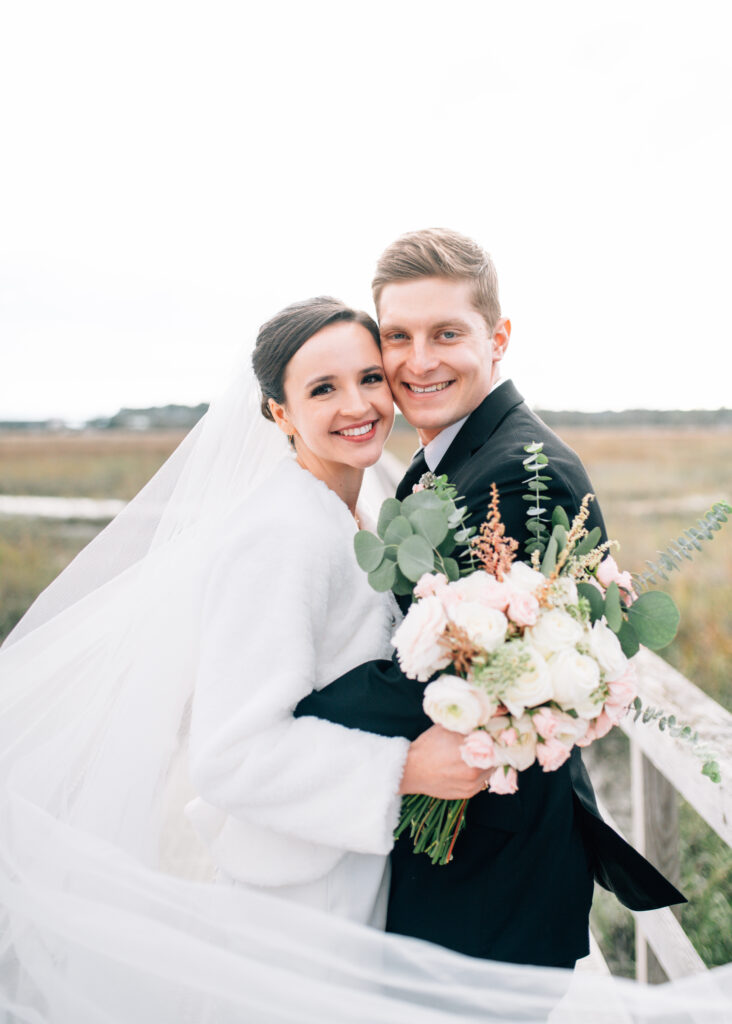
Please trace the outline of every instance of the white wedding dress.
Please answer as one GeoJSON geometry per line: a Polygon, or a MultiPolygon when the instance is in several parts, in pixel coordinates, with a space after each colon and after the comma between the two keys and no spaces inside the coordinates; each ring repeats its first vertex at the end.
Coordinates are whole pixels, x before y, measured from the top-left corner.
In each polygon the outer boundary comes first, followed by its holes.
{"type": "Polygon", "coordinates": [[[270,478],[230,515],[236,525],[223,527],[226,540],[207,573],[202,606],[189,752],[192,784],[200,796],[186,808],[195,828],[210,850],[223,880],[265,889],[273,894],[364,923],[384,927],[388,856],[399,811],[398,789],[409,744],[404,738],[385,738],[312,718],[293,719],[292,710],[299,700],[362,662],[392,655],[390,639],[399,611],[392,595],[375,593],[357,564],[352,546],[357,524],[344,503],[328,487],[286,455],[270,478]]]}

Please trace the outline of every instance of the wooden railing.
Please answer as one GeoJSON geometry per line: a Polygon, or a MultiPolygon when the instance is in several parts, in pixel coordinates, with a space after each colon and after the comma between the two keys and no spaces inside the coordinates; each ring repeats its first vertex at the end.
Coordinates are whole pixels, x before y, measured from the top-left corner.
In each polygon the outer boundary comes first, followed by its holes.
{"type": "MultiPolygon", "coordinates": [[[[690,744],[660,731],[655,723],[635,723],[629,714],[620,726],[630,739],[632,836],[628,837],[635,847],[652,861],[671,881],[678,882],[679,870],[678,794],[684,797],[728,846],[732,846],[732,715],[659,657],[643,649],[636,657],[640,693],[645,705],[662,708],[682,723],[691,725],[715,752],[721,769],[722,781],[716,785],[700,773],[701,763],[690,744]]],[[[636,974],[639,980],[652,982],[680,978],[706,969],[672,909],[634,913],[636,929],[636,974]]],[[[593,943],[592,966],[599,966],[599,951],[593,943]]],[[[620,831],[605,807],[601,811],[610,825],[620,831]]]]}

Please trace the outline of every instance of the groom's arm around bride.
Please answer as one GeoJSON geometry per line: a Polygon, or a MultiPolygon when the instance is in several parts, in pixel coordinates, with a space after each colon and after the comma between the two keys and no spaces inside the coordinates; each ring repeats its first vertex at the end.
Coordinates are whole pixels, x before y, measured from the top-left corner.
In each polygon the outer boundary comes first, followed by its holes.
{"type": "MultiPolygon", "coordinates": [[[[426,855],[414,855],[409,838],[401,838],[392,852],[392,877],[387,930],[424,938],[471,955],[515,962],[567,966],[588,952],[588,918],[595,878],[632,909],[648,909],[684,901],[674,887],[602,821],[578,748],[559,770],[544,774],[537,763],[522,773],[519,792],[511,796],[480,792],[470,803],[466,825],[449,866],[433,866],[426,855]]],[[[485,252],[471,240],[451,231],[429,230],[402,237],[381,255],[374,283],[385,369],[398,406],[419,432],[426,468],[449,477],[470,511],[470,523],[477,526],[485,516],[493,482],[499,488],[501,515],[508,534],[522,544],[528,537],[525,522],[523,446],[530,442],[543,442],[552,477],[550,500],[573,516],[592,486],[577,456],[530,411],[511,381],[500,381],[499,370],[510,336],[510,322],[501,316],[494,266],[485,252]]],[[[294,713],[325,718],[353,728],[414,739],[432,724],[422,710],[423,685],[405,677],[395,661],[366,663],[301,701],[294,713]]],[[[605,527],[597,503],[592,504],[588,527],[605,527]]],[[[405,497],[422,462],[401,483],[396,497],[405,497]]]]}

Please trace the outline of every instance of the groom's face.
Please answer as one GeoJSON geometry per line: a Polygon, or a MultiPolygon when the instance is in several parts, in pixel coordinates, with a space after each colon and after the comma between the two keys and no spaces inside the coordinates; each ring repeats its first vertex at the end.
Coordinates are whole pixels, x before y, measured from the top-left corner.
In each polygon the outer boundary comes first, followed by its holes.
{"type": "Polygon", "coordinates": [[[379,301],[379,315],[384,367],[396,402],[408,421],[417,429],[422,442],[427,443],[446,427],[468,415],[482,402],[499,376],[498,368],[508,341],[510,323],[502,318],[492,334],[482,314],[473,306],[471,282],[439,278],[423,278],[415,280],[388,284],[383,288],[379,301]]]}

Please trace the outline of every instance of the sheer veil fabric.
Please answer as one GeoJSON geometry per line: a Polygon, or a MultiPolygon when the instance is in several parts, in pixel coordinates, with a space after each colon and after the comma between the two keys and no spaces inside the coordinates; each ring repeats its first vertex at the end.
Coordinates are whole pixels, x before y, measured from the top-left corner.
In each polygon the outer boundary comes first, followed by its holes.
{"type": "Polygon", "coordinates": [[[226,391],[151,481],[37,600],[0,651],[0,1021],[59,1024],[226,1024],[284,1022],[545,1021],[557,1022],[731,1020],[732,968],[653,989],[611,979],[482,962],[418,941],[387,935],[266,895],[212,884],[214,868],[181,810],[192,794],[187,775],[186,747],[203,584],[227,526],[287,451],[284,436],[260,416],[258,392],[246,358],[226,391]]]}

